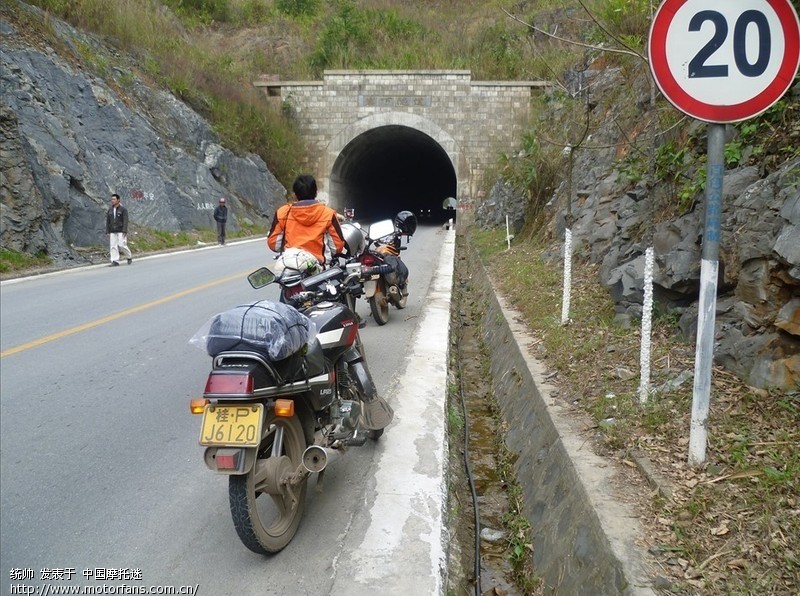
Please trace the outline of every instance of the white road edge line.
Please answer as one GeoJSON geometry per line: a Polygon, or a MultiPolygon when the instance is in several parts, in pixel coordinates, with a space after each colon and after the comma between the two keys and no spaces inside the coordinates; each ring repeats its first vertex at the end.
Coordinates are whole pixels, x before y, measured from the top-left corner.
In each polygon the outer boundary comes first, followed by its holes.
{"type": "MultiPolygon", "coordinates": [[[[46,273],[29,275],[0,281],[0,286],[4,286],[24,282],[63,275],[72,274],[100,268],[108,268],[109,263],[104,263],[68,268],[46,273]]],[[[224,249],[220,245],[215,243],[204,246],[148,255],[139,257],[134,254],[134,265],[138,262],[182,254],[215,249],[224,249]]],[[[237,244],[244,244],[258,241],[265,242],[266,237],[259,237],[233,242],[226,243],[226,247],[237,244]]]]}
{"type": "Polygon", "coordinates": [[[443,595],[447,567],[447,530],[445,526],[447,491],[447,441],[445,425],[446,414],[448,347],[451,293],[454,265],[455,231],[448,231],[430,290],[426,298],[425,313],[414,335],[404,374],[398,381],[396,393],[388,399],[395,412],[395,419],[379,443],[380,451],[375,462],[376,497],[369,513],[371,520],[361,543],[352,553],[343,554],[340,569],[348,569],[348,574],[337,574],[331,593],[374,595],[377,589],[383,594],[407,595],[412,594],[443,595]]]}

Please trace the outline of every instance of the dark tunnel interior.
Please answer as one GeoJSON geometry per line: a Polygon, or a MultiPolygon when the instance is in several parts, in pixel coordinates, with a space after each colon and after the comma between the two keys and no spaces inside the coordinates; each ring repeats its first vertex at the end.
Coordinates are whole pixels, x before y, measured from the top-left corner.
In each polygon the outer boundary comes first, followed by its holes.
{"type": "Polygon", "coordinates": [[[401,210],[409,210],[416,214],[420,224],[439,224],[454,216],[454,211],[443,209],[445,198],[456,197],[457,185],[456,174],[450,158],[441,146],[429,136],[413,128],[396,125],[388,125],[369,130],[356,137],[340,152],[330,176],[332,205],[342,212],[346,208],[355,208],[355,220],[364,223],[370,223],[381,219],[392,218],[401,210]]]}

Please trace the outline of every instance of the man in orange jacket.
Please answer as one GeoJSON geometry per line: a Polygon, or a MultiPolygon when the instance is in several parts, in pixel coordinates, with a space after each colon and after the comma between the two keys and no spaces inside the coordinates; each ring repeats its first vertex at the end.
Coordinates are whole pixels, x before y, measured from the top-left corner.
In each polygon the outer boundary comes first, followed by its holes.
{"type": "Polygon", "coordinates": [[[314,254],[322,265],[329,264],[335,256],[342,253],[345,247],[344,237],[335,210],[316,200],[317,192],[317,185],[313,176],[305,174],[297,177],[293,184],[293,193],[296,200],[281,207],[276,211],[267,241],[268,247],[274,251],[281,253],[288,248],[300,248],[314,254]]]}

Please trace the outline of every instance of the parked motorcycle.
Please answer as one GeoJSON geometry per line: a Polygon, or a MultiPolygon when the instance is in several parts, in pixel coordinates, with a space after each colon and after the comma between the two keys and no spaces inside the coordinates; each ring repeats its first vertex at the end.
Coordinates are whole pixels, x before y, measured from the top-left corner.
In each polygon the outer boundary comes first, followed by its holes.
{"type": "Polygon", "coordinates": [[[391,271],[375,274],[364,281],[364,297],[368,300],[373,318],[378,325],[385,325],[389,319],[389,303],[400,309],[406,308],[408,293],[408,269],[399,256],[401,250],[406,250],[407,246],[402,246],[401,236],[405,235],[407,243],[416,230],[417,223],[414,214],[408,211],[400,211],[393,221],[388,219],[373,223],[368,230],[365,250],[358,258],[361,264],[368,268],[386,264],[391,267],[391,271]]]}
{"type": "Polygon", "coordinates": [[[303,290],[301,283],[304,279],[320,272],[322,267],[316,257],[309,252],[299,248],[292,247],[286,249],[276,257],[275,263],[271,266],[271,270],[275,275],[276,281],[281,286],[280,299],[281,303],[289,303],[292,297],[303,290]]]}
{"type": "MultiPolygon", "coordinates": [[[[321,477],[328,465],[351,447],[364,445],[368,439],[377,440],[392,420],[393,410],[377,392],[364,357],[355,313],[337,300],[362,273],[360,265],[343,269],[335,266],[301,281],[302,290],[289,298],[289,304],[263,300],[214,316],[207,332],[198,332],[192,342],[202,344],[214,360],[201,399],[192,400],[191,412],[203,415],[200,438],[206,465],[215,473],[229,476],[229,500],[234,526],[245,547],[259,554],[277,553],[294,537],[303,514],[308,477],[315,472],[321,477]]],[[[263,267],[247,276],[251,286],[258,289],[276,281],[273,272],[263,267]]]]}
{"type": "MultiPolygon", "coordinates": [[[[290,302],[290,298],[303,290],[301,282],[308,277],[320,272],[323,268],[313,254],[298,248],[288,248],[278,255],[271,269],[276,275],[276,282],[281,286],[280,301],[284,303],[290,302]]],[[[350,263],[357,262],[355,256],[361,254],[365,247],[365,235],[360,225],[353,219],[354,209],[347,208],[345,212],[345,219],[341,224],[346,250],[341,262],[343,269],[350,263]]],[[[351,277],[348,282],[350,286],[347,292],[341,293],[339,299],[351,310],[355,312],[355,299],[361,295],[361,280],[355,280],[351,277]]],[[[338,257],[335,262],[340,263],[338,257]]]]}

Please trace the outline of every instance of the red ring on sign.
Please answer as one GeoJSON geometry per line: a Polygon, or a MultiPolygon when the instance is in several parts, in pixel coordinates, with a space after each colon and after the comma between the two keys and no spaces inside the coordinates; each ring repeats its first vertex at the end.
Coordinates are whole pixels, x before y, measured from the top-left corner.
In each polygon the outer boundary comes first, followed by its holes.
{"type": "Polygon", "coordinates": [[[648,55],[650,62],[650,67],[657,85],[665,96],[675,107],[689,115],[708,122],[721,123],[741,121],[755,116],[766,110],[779,100],[791,85],[800,64],[800,21],[789,0],[763,0],[771,6],[777,15],[783,31],[785,46],[783,60],[773,81],[762,91],[752,98],[738,104],[720,106],[698,100],[685,91],[674,77],[669,67],[666,49],[666,38],[674,16],[689,0],[664,0],[655,14],[651,28],[648,46],[648,55]]]}

